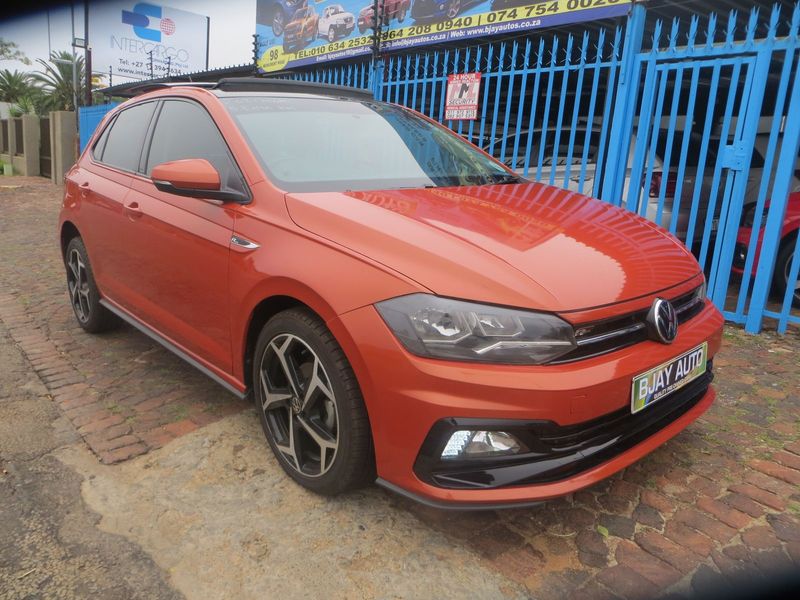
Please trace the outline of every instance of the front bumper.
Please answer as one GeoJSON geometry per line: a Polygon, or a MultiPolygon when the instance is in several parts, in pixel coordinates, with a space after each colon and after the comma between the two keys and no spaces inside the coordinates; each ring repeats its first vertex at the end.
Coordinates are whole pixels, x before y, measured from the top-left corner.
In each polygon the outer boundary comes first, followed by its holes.
{"type": "MultiPolygon", "coordinates": [[[[400,345],[371,305],[345,314],[329,323],[353,365],[364,395],[372,427],[379,483],[417,500],[438,506],[458,505],[466,509],[535,503],[567,494],[593,484],[632,464],[684,429],[710,406],[714,398],[713,387],[695,388],[691,401],[683,405],[683,412],[670,412],[670,418],[659,421],[609,452],[592,452],[590,461],[580,462],[581,456],[566,460],[564,467],[535,482],[527,474],[529,465],[510,469],[510,475],[497,485],[444,487],[441,480],[419,468],[426,440],[436,423],[453,419],[508,420],[520,423],[547,422],[556,427],[584,426],[588,422],[621,416],[623,410],[629,410],[632,378],[706,341],[711,360],[720,347],[723,318],[710,302],[699,314],[681,327],[676,341],[670,346],[648,341],[601,356],[567,364],[540,366],[514,366],[456,363],[412,356],[400,345]]],[[[639,414],[656,416],[657,405],[639,414]]],[[[672,395],[659,401],[662,407],[674,401],[672,395]]]]}

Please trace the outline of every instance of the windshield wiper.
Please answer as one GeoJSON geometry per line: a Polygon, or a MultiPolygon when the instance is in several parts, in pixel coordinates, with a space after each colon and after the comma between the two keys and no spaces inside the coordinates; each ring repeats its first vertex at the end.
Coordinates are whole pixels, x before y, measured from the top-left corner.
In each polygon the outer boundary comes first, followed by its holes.
{"type": "Polygon", "coordinates": [[[492,181],[489,182],[489,185],[497,185],[519,183],[523,180],[517,175],[508,173],[500,175],[492,176],[492,181]]]}

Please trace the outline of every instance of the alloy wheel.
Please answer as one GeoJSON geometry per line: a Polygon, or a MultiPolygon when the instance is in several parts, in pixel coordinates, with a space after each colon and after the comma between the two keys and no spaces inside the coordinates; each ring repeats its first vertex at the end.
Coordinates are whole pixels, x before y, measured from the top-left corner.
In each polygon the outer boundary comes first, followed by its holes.
{"type": "Polygon", "coordinates": [[[461,4],[460,0],[451,0],[446,10],[446,18],[453,19],[458,16],[459,12],[460,12],[461,4]]]}
{"type": "Polygon", "coordinates": [[[328,376],[318,356],[308,344],[297,336],[290,334],[280,334],[271,339],[262,355],[259,370],[261,393],[261,407],[270,433],[275,445],[287,463],[296,471],[306,477],[318,477],[325,474],[334,463],[339,443],[339,419],[337,402],[328,376]]]}
{"type": "Polygon", "coordinates": [[[81,323],[85,323],[89,321],[91,308],[90,301],[90,286],[86,267],[77,249],[72,249],[69,255],[67,263],[68,268],[67,272],[68,286],[71,302],[76,315],[81,323]]]}

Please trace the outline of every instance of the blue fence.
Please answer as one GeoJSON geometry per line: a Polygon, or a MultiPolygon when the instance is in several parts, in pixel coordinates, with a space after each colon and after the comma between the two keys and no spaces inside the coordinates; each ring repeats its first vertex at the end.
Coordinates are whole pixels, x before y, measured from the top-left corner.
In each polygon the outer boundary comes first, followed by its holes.
{"type": "Polygon", "coordinates": [[[766,317],[783,334],[790,324],[800,325],[799,244],[786,218],[788,205],[800,207],[800,181],[800,78],[798,74],[800,7],[706,15],[665,23],[649,18],[645,5],[636,3],[623,28],[588,30],[581,35],[545,35],[469,48],[389,55],[384,61],[332,66],[284,76],[373,89],[376,98],[409,106],[443,123],[447,74],[480,71],[482,86],[478,119],[444,123],[524,176],[595,196],[637,212],[671,231],[697,256],[709,279],[709,295],[730,321],[744,324],[748,332],[759,332],[766,317]]]}
{"type": "Polygon", "coordinates": [[[79,107],[79,130],[80,152],[83,152],[89,140],[97,127],[108,112],[118,105],[118,103],[109,103],[109,104],[79,107]]]}

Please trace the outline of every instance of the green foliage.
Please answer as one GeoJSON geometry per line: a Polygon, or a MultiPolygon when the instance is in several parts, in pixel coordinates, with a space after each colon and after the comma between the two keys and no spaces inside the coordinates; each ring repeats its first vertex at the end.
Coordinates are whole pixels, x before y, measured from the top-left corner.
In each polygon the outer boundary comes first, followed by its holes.
{"type": "Polygon", "coordinates": [[[5,69],[0,71],[0,102],[17,103],[26,98],[30,97],[31,93],[32,84],[30,75],[16,70],[12,71],[5,69]]]}
{"type": "Polygon", "coordinates": [[[30,60],[19,50],[17,44],[13,42],[7,41],[0,37],[0,61],[5,60],[14,60],[19,61],[27,65],[31,64],[30,60]]]}
{"type": "MultiPolygon", "coordinates": [[[[32,80],[39,85],[40,89],[44,92],[45,99],[43,107],[49,110],[75,110],[74,101],[73,70],[73,56],[69,51],[51,52],[49,63],[40,59],[36,60],[44,69],[44,73],[35,73],[31,75],[32,80]]],[[[77,89],[78,105],[82,104],[83,95],[84,65],[83,57],[77,57],[75,65],[77,69],[77,89]]]]}

